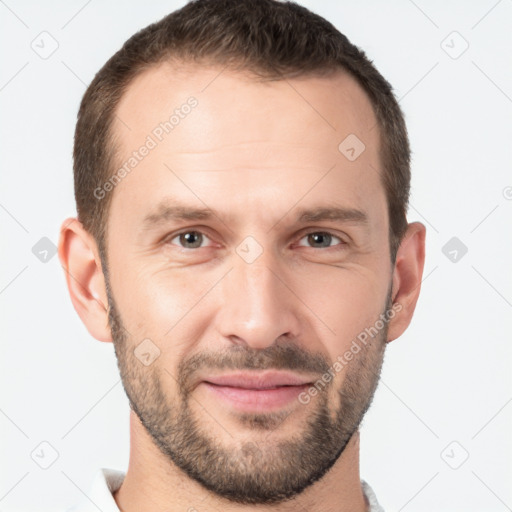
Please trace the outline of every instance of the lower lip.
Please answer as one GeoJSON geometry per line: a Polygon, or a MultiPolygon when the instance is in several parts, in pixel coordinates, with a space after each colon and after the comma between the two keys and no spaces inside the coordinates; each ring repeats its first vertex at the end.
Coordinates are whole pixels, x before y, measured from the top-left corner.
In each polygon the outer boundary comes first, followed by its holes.
{"type": "Polygon", "coordinates": [[[310,386],[308,384],[297,386],[284,386],[267,389],[250,389],[216,385],[208,382],[202,382],[209,391],[230,404],[235,407],[246,411],[263,410],[269,410],[282,407],[297,399],[301,392],[305,391],[310,386]]]}

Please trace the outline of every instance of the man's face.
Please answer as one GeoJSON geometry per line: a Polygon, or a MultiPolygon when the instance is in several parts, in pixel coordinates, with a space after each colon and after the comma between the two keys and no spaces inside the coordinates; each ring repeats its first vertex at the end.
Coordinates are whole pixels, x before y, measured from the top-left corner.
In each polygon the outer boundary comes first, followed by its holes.
{"type": "Polygon", "coordinates": [[[387,204],[381,178],[378,131],[370,102],[355,81],[342,73],[327,78],[302,78],[262,83],[243,75],[215,68],[191,67],[177,72],[168,64],[147,71],[130,85],[116,112],[122,123],[114,124],[119,168],[143,145],[154,146],[115,188],[109,214],[107,253],[108,257],[110,321],[123,382],[132,407],[162,453],[187,474],[217,494],[241,503],[275,503],[301,492],[331,468],[358,427],[377,385],[386,339],[386,324],[348,360],[344,355],[362,331],[375,326],[381,314],[390,308],[392,270],[389,251],[387,204]],[[157,128],[193,96],[198,104],[180,111],[179,120],[168,133],[157,128]],[[341,216],[308,216],[327,208],[340,208],[341,216]],[[210,215],[176,215],[189,210],[210,210],[210,215]],[[329,369],[333,378],[310,391],[329,369]],[[354,160],[360,150],[351,133],[364,143],[365,150],[354,160]],[[349,150],[337,147],[349,136],[349,150]]]}

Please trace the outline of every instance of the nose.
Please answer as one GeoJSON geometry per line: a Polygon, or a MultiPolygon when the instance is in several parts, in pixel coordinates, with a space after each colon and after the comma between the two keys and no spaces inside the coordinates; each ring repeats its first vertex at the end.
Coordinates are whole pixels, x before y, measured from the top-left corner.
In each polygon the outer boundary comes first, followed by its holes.
{"type": "Polygon", "coordinates": [[[221,336],[229,339],[232,343],[258,349],[263,349],[275,343],[278,338],[284,337],[293,339],[298,337],[300,300],[293,293],[293,286],[289,283],[291,274],[282,268],[271,253],[265,251],[256,261],[249,263],[234,254],[233,263],[234,267],[222,282],[221,293],[221,303],[217,317],[218,327],[221,336]]]}

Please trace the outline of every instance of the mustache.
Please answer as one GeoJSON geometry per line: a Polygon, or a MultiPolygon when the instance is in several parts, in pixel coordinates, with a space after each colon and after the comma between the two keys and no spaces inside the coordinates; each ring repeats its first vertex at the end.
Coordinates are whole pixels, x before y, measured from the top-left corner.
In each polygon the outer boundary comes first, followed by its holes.
{"type": "Polygon", "coordinates": [[[286,370],[312,373],[321,375],[327,372],[330,366],[327,355],[319,352],[307,352],[294,343],[288,342],[280,344],[275,344],[261,349],[257,349],[235,346],[222,351],[206,352],[195,354],[179,363],[177,383],[185,396],[194,388],[195,382],[194,378],[197,372],[203,370],[265,370],[269,369],[278,370],[286,370]]]}

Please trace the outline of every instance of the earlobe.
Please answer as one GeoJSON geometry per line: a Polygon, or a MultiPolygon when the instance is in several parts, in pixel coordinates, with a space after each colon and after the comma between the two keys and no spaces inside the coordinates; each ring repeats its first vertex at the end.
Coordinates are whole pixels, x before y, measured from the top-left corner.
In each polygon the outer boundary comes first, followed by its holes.
{"type": "Polygon", "coordinates": [[[64,221],[61,227],[58,250],[59,259],[64,270],[67,284],[73,306],[91,335],[98,340],[108,342],[113,341],[108,323],[108,302],[106,293],[105,282],[96,242],[92,236],[87,232],[76,218],[69,218],[64,221]]]}
{"type": "Polygon", "coordinates": [[[389,322],[387,342],[390,342],[402,335],[410,323],[413,315],[420,292],[425,258],[425,243],[426,229],[424,225],[418,222],[410,223],[397,253],[393,276],[392,296],[395,309],[399,311],[389,322]]]}

